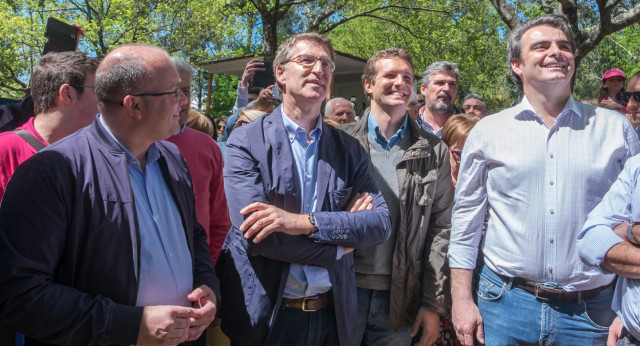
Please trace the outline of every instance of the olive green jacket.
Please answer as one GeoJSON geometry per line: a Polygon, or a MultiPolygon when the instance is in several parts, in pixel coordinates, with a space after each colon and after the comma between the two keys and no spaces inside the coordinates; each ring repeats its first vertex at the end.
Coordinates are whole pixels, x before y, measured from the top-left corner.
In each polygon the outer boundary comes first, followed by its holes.
{"type": "MultiPolygon", "coordinates": [[[[413,325],[420,306],[435,311],[444,316],[448,316],[450,309],[450,294],[449,269],[446,256],[450,237],[452,207],[454,202],[454,189],[451,177],[448,147],[436,136],[420,128],[409,118],[408,136],[411,136],[411,145],[396,167],[399,187],[400,213],[396,244],[393,256],[392,277],[390,293],[390,328],[398,328],[413,325]]],[[[339,126],[340,129],[357,138],[369,155],[368,127],[368,110],[359,122],[339,126]]]]}

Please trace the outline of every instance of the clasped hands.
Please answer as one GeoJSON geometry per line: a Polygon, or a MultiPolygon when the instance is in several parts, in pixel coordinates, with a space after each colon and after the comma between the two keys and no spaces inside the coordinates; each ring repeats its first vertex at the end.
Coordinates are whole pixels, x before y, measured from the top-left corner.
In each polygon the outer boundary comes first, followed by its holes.
{"type": "Polygon", "coordinates": [[[188,295],[188,299],[193,302],[193,307],[171,306],[145,306],[144,308],[137,341],[137,345],[168,345],[197,340],[215,318],[217,306],[217,300],[213,291],[207,285],[202,285],[194,290],[188,295]]]}

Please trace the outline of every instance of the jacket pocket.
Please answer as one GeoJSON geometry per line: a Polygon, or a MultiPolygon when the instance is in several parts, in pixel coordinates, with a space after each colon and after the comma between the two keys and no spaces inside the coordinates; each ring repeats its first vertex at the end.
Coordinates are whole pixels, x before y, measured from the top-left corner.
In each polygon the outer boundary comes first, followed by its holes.
{"type": "Polygon", "coordinates": [[[415,199],[418,205],[425,206],[432,204],[435,192],[436,185],[438,177],[438,170],[431,170],[425,176],[415,175],[415,199]]]}
{"type": "Polygon", "coordinates": [[[334,211],[344,211],[348,204],[352,195],[353,187],[337,190],[331,192],[332,204],[335,208],[334,211]]]}

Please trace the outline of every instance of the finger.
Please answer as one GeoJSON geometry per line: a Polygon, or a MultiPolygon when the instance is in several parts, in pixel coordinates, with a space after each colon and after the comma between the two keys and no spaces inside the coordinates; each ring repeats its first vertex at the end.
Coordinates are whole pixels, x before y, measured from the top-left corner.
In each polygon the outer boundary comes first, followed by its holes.
{"type": "MultiPolygon", "coordinates": [[[[476,337],[479,342],[483,344],[485,343],[484,336],[483,326],[482,321],[480,321],[477,326],[476,329],[477,329],[476,333],[476,337]]],[[[470,341],[473,342],[473,339],[470,341]]]]}
{"type": "Polygon", "coordinates": [[[186,340],[189,341],[193,341],[197,340],[206,329],[208,327],[208,323],[207,325],[203,325],[191,328],[189,328],[188,335],[186,340]]]}
{"type": "Polygon", "coordinates": [[[412,338],[416,336],[418,332],[421,325],[419,320],[417,318],[413,325],[411,332],[410,337],[413,337],[412,338]]]}
{"type": "Polygon", "coordinates": [[[263,239],[269,235],[274,231],[276,227],[272,224],[270,224],[262,229],[254,238],[253,241],[254,243],[258,243],[263,240],[263,239]]]}
{"type": "Polygon", "coordinates": [[[192,308],[175,306],[171,311],[170,316],[177,320],[178,319],[186,319],[192,317],[193,317],[193,312],[192,308]]]}
{"type": "Polygon", "coordinates": [[[373,197],[367,194],[367,197],[364,199],[362,204],[358,211],[366,210],[370,210],[374,207],[373,206],[371,202],[373,201],[373,197]]]}
{"type": "Polygon", "coordinates": [[[372,210],[373,208],[373,204],[369,203],[367,206],[366,210],[372,210]]]}
{"type": "Polygon", "coordinates": [[[245,233],[245,239],[248,239],[252,237],[273,223],[273,219],[269,217],[265,217],[256,221],[245,233]]]}
{"type": "Polygon", "coordinates": [[[240,212],[241,215],[245,215],[251,212],[258,210],[262,210],[267,209],[268,205],[261,202],[254,202],[250,204],[241,209],[240,212]]]}

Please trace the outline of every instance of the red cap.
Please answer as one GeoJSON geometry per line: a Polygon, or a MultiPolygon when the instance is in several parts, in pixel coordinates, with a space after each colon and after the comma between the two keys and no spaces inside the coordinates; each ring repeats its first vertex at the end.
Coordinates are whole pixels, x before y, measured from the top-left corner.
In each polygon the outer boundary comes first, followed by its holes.
{"type": "Polygon", "coordinates": [[[605,72],[602,77],[602,81],[603,81],[610,78],[620,76],[618,77],[622,77],[626,82],[626,78],[624,74],[620,69],[614,68],[615,69],[610,69],[605,72]]]}

